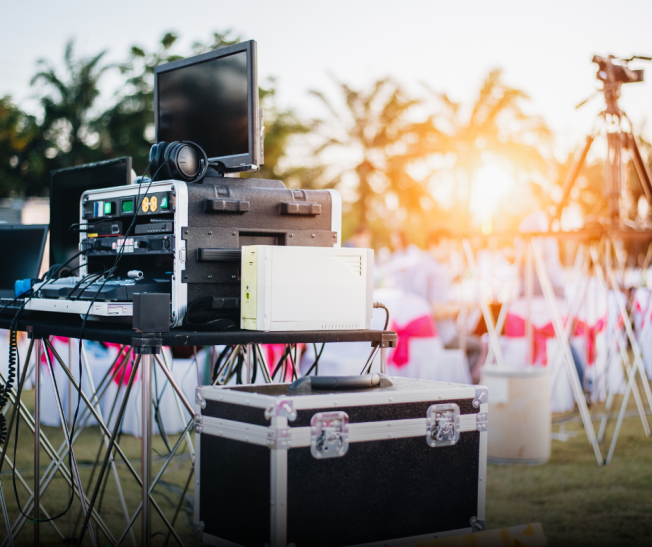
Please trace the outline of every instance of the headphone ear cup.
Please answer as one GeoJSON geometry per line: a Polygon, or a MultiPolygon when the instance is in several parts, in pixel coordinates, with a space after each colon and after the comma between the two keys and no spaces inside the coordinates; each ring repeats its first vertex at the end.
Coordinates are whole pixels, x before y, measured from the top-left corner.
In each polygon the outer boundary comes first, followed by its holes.
{"type": "Polygon", "coordinates": [[[182,180],[188,182],[195,180],[201,172],[203,167],[200,160],[199,147],[193,143],[185,141],[180,142],[171,143],[166,151],[165,158],[166,165],[170,178],[182,180]]]}
{"type": "Polygon", "coordinates": [[[162,166],[165,161],[164,157],[166,152],[169,147],[169,143],[163,141],[153,145],[150,150],[150,175],[153,180],[159,180],[161,172],[159,172],[162,166]]]}

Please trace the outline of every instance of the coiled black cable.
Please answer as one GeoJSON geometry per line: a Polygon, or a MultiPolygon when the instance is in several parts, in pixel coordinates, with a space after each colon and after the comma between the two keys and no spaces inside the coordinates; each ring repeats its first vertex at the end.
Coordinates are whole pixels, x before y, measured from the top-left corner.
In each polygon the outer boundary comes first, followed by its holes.
{"type": "Polygon", "coordinates": [[[7,423],[6,419],[4,415],[0,413],[0,445],[4,445],[6,439],[7,433],[7,423]]]}
{"type": "MultiPolygon", "coordinates": [[[[0,396],[0,412],[5,406],[9,397],[9,390],[12,388],[16,373],[17,357],[17,330],[15,327],[17,322],[15,317],[12,322],[10,332],[9,355],[9,359],[7,377],[7,381],[3,388],[2,393],[0,396]]],[[[0,440],[0,444],[4,443],[4,439],[0,440]]]]}

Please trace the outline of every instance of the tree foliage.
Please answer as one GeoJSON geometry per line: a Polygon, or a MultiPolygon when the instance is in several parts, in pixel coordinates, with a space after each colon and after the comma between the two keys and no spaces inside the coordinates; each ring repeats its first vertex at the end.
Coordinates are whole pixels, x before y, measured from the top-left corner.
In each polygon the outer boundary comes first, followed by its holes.
{"type": "MultiPolygon", "coordinates": [[[[241,38],[227,31],[214,33],[205,41],[196,41],[184,49],[177,34],[170,32],[165,33],[154,50],[149,51],[138,45],[132,46],[124,63],[105,64],[106,51],[86,58],[76,56],[74,41],[66,43],[63,58],[63,70],[57,70],[49,60],[38,60],[38,70],[31,81],[41,98],[42,121],[23,112],[7,97],[0,100],[0,197],[14,194],[39,195],[47,192],[51,170],[124,156],[132,156],[134,169],[140,174],[147,168],[150,148],[154,141],[154,68],[159,65],[240,42],[241,38]],[[106,105],[98,103],[104,75],[109,71],[117,71],[126,80],[106,105]]],[[[287,161],[287,150],[294,136],[309,133],[311,126],[301,121],[293,111],[279,108],[275,99],[275,81],[271,79],[268,86],[260,90],[261,104],[266,113],[267,131],[265,136],[266,164],[263,170],[253,176],[278,178],[296,186],[302,186],[312,179],[313,168],[290,165],[287,161]]]]}
{"type": "Polygon", "coordinates": [[[339,90],[339,104],[317,91],[312,92],[326,108],[326,120],[322,126],[323,141],[319,152],[339,150],[341,169],[331,169],[322,182],[327,186],[333,186],[352,194],[348,228],[359,223],[371,223],[380,233],[392,227],[402,226],[420,243],[426,232],[436,225],[455,223],[457,228],[466,229],[471,219],[469,204],[475,174],[487,161],[488,156],[506,159],[515,177],[528,181],[548,178],[551,169],[547,150],[551,135],[542,119],[527,114],[521,104],[529,99],[525,93],[504,84],[500,71],[492,71],[485,80],[476,100],[471,107],[452,100],[445,94],[428,89],[425,97],[410,96],[399,84],[390,79],[379,80],[366,90],[356,90],[341,82],[336,82],[339,90]],[[455,189],[454,200],[445,207],[432,199],[441,184],[455,189]]]}
{"type": "Polygon", "coordinates": [[[379,80],[366,90],[357,90],[342,82],[335,81],[339,92],[339,104],[317,90],[311,92],[326,109],[326,118],[318,127],[323,140],[315,153],[338,159],[337,164],[324,169],[322,186],[339,188],[349,202],[347,230],[360,223],[368,223],[376,227],[376,231],[386,231],[388,221],[395,226],[406,220],[408,212],[420,218],[428,214],[434,203],[426,189],[410,174],[409,165],[423,153],[422,145],[430,128],[428,123],[411,121],[410,112],[421,104],[420,100],[413,98],[396,82],[388,78],[379,80]]]}
{"type": "Polygon", "coordinates": [[[128,155],[132,157],[135,170],[140,174],[146,169],[149,161],[149,150],[155,139],[154,130],[154,69],[158,65],[182,59],[189,55],[195,55],[240,42],[240,37],[231,37],[231,31],[224,33],[215,32],[208,42],[194,42],[188,55],[182,55],[178,48],[179,36],[172,32],[165,33],[161,39],[156,50],[148,53],[144,48],[135,45],[131,47],[128,60],[117,67],[126,82],[116,95],[114,105],[105,111],[98,119],[95,126],[101,136],[101,147],[106,153],[116,157],[128,155]]]}
{"type": "Polygon", "coordinates": [[[39,160],[30,155],[30,146],[38,134],[38,128],[35,118],[27,115],[13,104],[9,96],[0,97],[0,195],[10,195],[24,190],[23,179],[28,177],[30,170],[35,168],[35,164],[39,160]]]}
{"type": "Polygon", "coordinates": [[[42,59],[38,61],[40,69],[31,80],[31,84],[40,86],[43,121],[39,127],[39,136],[46,146],[45,153],[50,160],[56,158],[60,167],[68,167],[99,159],[100,155],[96,150],[98,136],[92,129],[94,120],[93,108],[100,93],[100,82],[103,74],[112,67],[102,63],[105,51],[88,58],[76,58],[74,52],[74,43],[71,39],[66,45],[64,55],[64,74],[60,74],[49,61],[42,59]]]}

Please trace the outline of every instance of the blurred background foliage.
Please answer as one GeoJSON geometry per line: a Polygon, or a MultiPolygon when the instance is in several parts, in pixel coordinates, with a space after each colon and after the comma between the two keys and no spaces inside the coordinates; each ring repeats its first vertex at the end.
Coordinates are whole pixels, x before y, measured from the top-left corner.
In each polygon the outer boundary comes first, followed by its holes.
{"type": "MultiPolygon", "coordinates": [[[[358,90],[333,77],[333,89],[311,91],[319,118],[305,120],[293,110],[280,107],[277,100],[278,82],[272,78],[260,83],[260,100],[265,116],[265,164],[261,171],[242,176],[279,179],[294,188],[337,188],[344,198],[344,238],[363,223],[373,231],[375,245],[386,244],[390,230],[401,228],[419,245],[431,229],[444,226],[458,232],[468,232],[486,222],[482,215],[489,211],[489,231],[515,230],[523,216],[537,209],[546,210],[558,196],[561,183],[572,162],[572,154],[560,160],[552,153],[553,136],[542,118],[532,115],[527,94],[506,84],[499,69],[488,73],[472,104],[461,104],[441,91],[421,86],[414,91],[387,77],[358,90]],[[513,184],[503,185],[500,176],[508,177],[513,184]]],[[[121,63],[107,63],[105,51],[80,58],[71,39],[65,46],[60,70],[47,59],[39,60],[31,83],[39,99],[41,112],[36,116],[26,113],[7,96],[0,97],[0,197],[47,196],[50,170],[129,155],[138,175],[147,167],[149,149],[154,140],[154,68],[158,65],[235,43],[244,39],[226,30],[182,50],[176,33],[166,32],[152,52],[133,45],[121,63]],[[125,82],[107,102],[99,100],[109,73],[125,82]]],[[[577,216],[589,220],[601,212],[603,164],[598,158],[585,168],[572,197],[577,216]]],[[[631,222],[640,224],[650,212],[639,208],[640,189],[635,173],[631,172],[626,209],[631,222]]],[[[642,143],[645,154],[650,151],[650,143],[642,143]]]]}

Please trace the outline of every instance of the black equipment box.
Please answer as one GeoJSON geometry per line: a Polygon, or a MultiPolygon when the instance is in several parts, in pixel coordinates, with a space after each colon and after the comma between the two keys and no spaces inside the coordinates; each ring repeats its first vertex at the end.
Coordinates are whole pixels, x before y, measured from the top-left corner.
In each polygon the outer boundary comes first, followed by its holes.
{"type": "Polygon", "coordinates": [[[197,388],[195,516],[194,521],[196,540],[213,545],[272,547],[327,547],[361,545],[400,545],[406,542],[424,541],[484,529],[487,443],[488,395],[487,387],[385,377],[378,387],[361,388],[358,383],[376,375],[330,379],[319,377],[296,390],[282,384],[197,388]],[[335,383],[345,390],[331,389],[335,383]]]}

